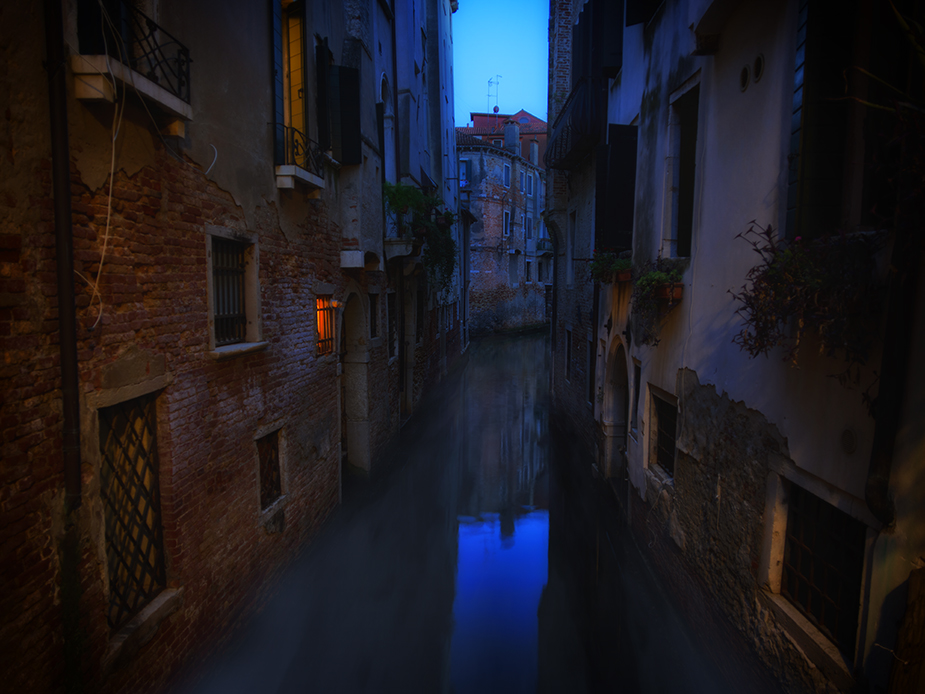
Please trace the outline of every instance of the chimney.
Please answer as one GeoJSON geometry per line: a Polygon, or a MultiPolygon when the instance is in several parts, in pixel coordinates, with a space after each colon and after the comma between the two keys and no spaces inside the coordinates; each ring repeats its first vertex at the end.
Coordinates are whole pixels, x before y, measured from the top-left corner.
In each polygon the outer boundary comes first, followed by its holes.
{"type": "Polygon", "coordinates": [[[504,126],[504,149],[516,155],[520,155],[520,131],[519,126],[514,120],[508,120],[504,126]]]}
{"type": "Polygon", "coordinates": [[[535,138],[530,142],[529,159],[531,163],[538,166],[538,140],[535,138]]]}

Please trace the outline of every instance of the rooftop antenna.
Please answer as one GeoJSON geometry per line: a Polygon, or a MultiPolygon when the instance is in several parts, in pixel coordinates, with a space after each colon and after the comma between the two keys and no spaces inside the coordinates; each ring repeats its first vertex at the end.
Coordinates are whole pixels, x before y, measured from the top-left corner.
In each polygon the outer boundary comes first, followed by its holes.
{"type": "Polygon", "coordinates": [[[495,127],[497,127],[497,115],[499,112],[498,103],[499,83],[503,76],[497,75],[493,79],[489,79],[488,84],[488,102],[487,111],[492,112],[491,106],[492,90],[494,86],[494,92],[495,106],[493,111],[496,119],[495,127]]]}

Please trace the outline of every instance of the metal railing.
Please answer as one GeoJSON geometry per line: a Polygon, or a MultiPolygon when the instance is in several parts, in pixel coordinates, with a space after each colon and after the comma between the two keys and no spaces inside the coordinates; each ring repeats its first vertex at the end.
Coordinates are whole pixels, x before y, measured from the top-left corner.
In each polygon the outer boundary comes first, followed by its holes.
{"type": "Polygon", "coordinates": [[[187,103],[190,103],[190,57],[188,48],[155,22],[129,3],[122,0],[82,0],[78,6],[81,53],[108,54],[187,103]]]}
{"type": "Polygon", "coordinates": [[[281,165],[295,165],[321,178],[324,174],[324,156],[318,143],[311,140],[299,130],[281,123],[276,123],[274,135],[276,142],[276,164],[281,165]]]}

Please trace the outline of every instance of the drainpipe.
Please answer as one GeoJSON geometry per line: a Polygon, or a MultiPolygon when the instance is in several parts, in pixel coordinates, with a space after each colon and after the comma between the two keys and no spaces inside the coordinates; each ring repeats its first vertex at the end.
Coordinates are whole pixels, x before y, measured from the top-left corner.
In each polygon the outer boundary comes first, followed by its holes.
{"type": "Polygon", "coordinates": [[[68,515],[81,505],[80,450],[80,429],[77,358],[76,319],[73,262],[73,241],[71,221],[70,170],[67,111],[67,98],[62,9],[61,0],[44,0],[47,60],[52,156],[52,174],[56,243],[57,282],[62,401],[63,405],[63,441],[65,504],[68,515]]]}

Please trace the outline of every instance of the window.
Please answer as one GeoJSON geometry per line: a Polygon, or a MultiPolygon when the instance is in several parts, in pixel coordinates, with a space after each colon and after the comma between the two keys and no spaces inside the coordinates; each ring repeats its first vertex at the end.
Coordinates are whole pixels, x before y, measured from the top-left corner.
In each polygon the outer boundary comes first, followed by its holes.
{"type": "Polygon", "coordinates": [[[388,344],[388,353],[389,359],[397,355],[397,326],[396,303],[395,294],[392,292],[387,294],[387,310],[388,344]]]}
{"type": "Polygon", "coordinates": [[[335,323],[334,318],[334,307],[331,295],[321,295],[316,297],[316,318],[317,356],[329,354],[334,352],[334,327],[335,323]]]}
{"type": "Polygon", "coordinates": [[[226,239],[212,238],[212,273],[213,277],[215,341],[216,347],[245,341],[247,320],[245,305],[244,280],[246,266],[245,257],[247,245],[226,239]]]}
{"type": "Polygon", "coordinates": [[[508,256],[509,272],[509,284],[512,286],[516,286],[519,281],[519,254],[512,254],[508,256]]]}
{"type": "Polygon", "coordinates": [[[528,216],[526,219],[525,235],[526,239],[533,239],[533,222],[532,218],[528,216]]]}
{"type": "Polygon", "coordinates": [[[294,2],[283,8],[282,0],[273,0],[274,81],[275,157],[277,165],[292,164],[305,168],[304,153],[307,148],[306,72],[305,67],[305,23],[303,2],[294,2]]]}
{"type": "Polygon", "coordinates": [[[587,366],[586,370],[587,384],[587,402],[593,406],[595,398],[595,386],[596,356],[593,342],[589,340],[587,343],[587,366]]]}
{"type": "Polygon", "coordinates": [[[257,250],[255,244],[240,238],[246,235],[221,227],[210,227],[210,234],[206,237],[207,247],[207,271],[210,277],[209,288],[209,306],[211,326],[210,342],[213,349],[248,343],[258,343],[260,339],[260,323],[257,308],[259,304],[259,289],[257,281],[257,250]]]}
{"type": "Polygon", "coordinates": [[[792,484],[789,488],[786,532],[781,585],[781,594],[789,600],[846,653],[853,653],[858,624],[858,616],[866,530],[864,524],[806,490],[792,484]]]}
{"type": "Polygon", "coordinates": [[[534,175],[531,172],[527,177],[527,182],[526,190],[528,196],[533,196],[534,175]]]}
{"type": "Polygon", "coordinates": [[[671,151],[669,163],[671,172],[670,177],[673,193],[671,199],[671,226],[670,231],[671,253],[672,257],[689,257],[691,252],[693,228],[696,168],[695,162],[697,138],[699,102],[699,85],[695,85],[675,100],[671,105],[669,146],[671,151]]]}
{"type": "Polygon", "coordinates": [[[675,403],[653,393],[652,398],[652,412],[654,420],[650,428],[654,437],[654,460],[656,464],[673,477],[675,468],[675,446],[677,431],[677,407],[675,403]]]}
{"type": "Polygon", "coordinates": [[[533,275],[532,271],[533,267],[533,263],[531,261],[527,260],[525,264],[525,282],[533,282],[533,275]]]}
{"type": "Polygon", "coordinates": [[[279,429],[256,440],[259,462],[260,506],[261,510],[265,510],[281,497],[282,493],[281,476],[279,454],[279,429]]]}
{"type": "Polygon", "coordinates": [[[498,147],[502,147],[502,140],[498,139],[493,139],[492,142],[493,146],[498,147]]]}
{"type": "Polygon", "coordinates": [[[459,162],[459,184],[461,188],[466,188],[469,184],[469,161],[462,158],[459,162]]]}
{"type": "Polygon", "coordinates": [[[416,290],[416,312],[415,335],[416,343],[421,343],[423,338],[425,317],[425,298],[423,290],[416,290]]]}
{"type": "Polygon", "coordinates": [[[631,415],[631,428],[634,432],[638,430],[638,411],[641,383],[641,369],[640,364],[634,362],[633,403],[631,415]]]}
{"type": "Polygon", "coordinates": [[[525,234],[525,214],[522,213],[520,216],[520,225],[521,229],[525,234]]]}
{"type": "Polygon", "coordinates": [[[511,183],[511,168],[510,164],[504,164],[503,181],[504,187],[510,187],[511,183]]]}
{"type": "Polygon", "coordinates": [[[571,378],[571,366],[572,344],[572,333],[570,330],[566,330],[566,337],[565,374],[567,383],[571,378]]]}
{"type": "Polygon", "coordinates": [[[503,211],[503,236],[510,236],[510,223],[511,215],[509,211],[503,211]]]}
{"type": "Polygon", "coordinates": [[[151,394],[99,410],[99,441],[101,458],[100,481],[103,506],[106,552],[109,583],[109,604],[107,610],[107,621],[112,631],[116,631],[155,597],[166,584],[158,479],[159,464],[157,444],[156,395],[151,394]]]}
{"type": "Polygon", "coordinates": [[[379,293],[370,293],[369,296],[370,324],[370,335],[371,339],[377,338],[379,335],[379,293]]]}
{"type": "Polygon", "coordinates": [[[526,187],[525,178],[526,178],[525,171],[521,169],[519,173],[520,187],[520,191],[524,191],[526,187]]]}

